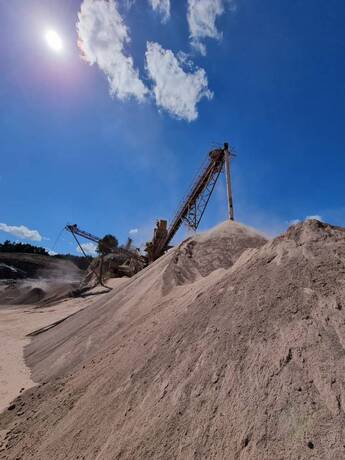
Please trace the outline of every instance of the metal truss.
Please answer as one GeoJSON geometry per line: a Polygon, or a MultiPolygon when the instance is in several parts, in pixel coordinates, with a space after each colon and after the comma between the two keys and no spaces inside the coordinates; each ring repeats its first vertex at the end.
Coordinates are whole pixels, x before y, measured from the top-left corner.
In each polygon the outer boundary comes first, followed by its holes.
{"type": "Polygon", "coordinates": [[[197,229],[205,211],[211,196],[220,174],[222,170],[222,167],[218,167],[212,169],[209,174],[206,178],[203,190],[196,198],[189,203],[186,214],[182,219],[188,226],[190,228],[195,231],[197,229]]]}
{"type": "Polygon", "coordinates": [[[100,238],[78,228],[79,227],[75,224],[71,225],[66,225],[65,229],[71,233],[72,233],[73,236],[77,235],[94,242],[97,243],[99,242],[100,238]]]}
{"type": "Polygon", "coordinates": [[[168,229],[166,238],[158,243],[155,249],[155,258],[159,257],[166,249],[178,230],[184,221],[191,229],[196,230],[202,218],[220,174],[222,172],[225,160],[225,155],[229,154],[227,145],[226,143],[223,149],[216,149],[210,152],[207,163],[202,169],[201,173],[197,177],[185,199],[183,201],[173,219],[168,229]]]}

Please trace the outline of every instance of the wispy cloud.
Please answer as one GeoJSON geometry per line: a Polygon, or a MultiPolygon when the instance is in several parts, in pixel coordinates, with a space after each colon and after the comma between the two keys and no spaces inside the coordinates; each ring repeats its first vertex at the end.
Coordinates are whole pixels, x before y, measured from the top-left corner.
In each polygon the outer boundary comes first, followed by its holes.
{"type": "Polygon", "coordinates": [[[170,0],[149,0],[149,2],[153,10],[157,11],[161,16],[162,20],[163,23],[167,22],[170,17],[170,0]]]}
{"type": "Polygon", "coordinates": [[[4,223],[0,223],[0,230],[7,233],[11,234],[20,238],[35,241],[42,241],[43,238],[37,230],[32,230],[27,227],[23,225],[18,226],[14,226],[8,225],[4,223]]]}
{"type": "Polygon", "coordinates": [[[130,42],[130,36],[126,25],[117,8],[117,5],[114,0],[84,0],[81,6],[78,16],[77,28],[79,40],[79,45],[82,51],[84,59],[91,65],[97,64],[101,70],[105,73],[108,79],[111,94],[123,100],[132,96],[141,102],[144,98],[148,91],[144,84],[140,79],[138,70],[135,69],[132,57],[125,54],[125,45],[130,42]]]}
{"type": "Polygon", "coordinates": [[[184,63],[170,50],[165,50],[159,43],[148,42],[146,54],[146,65],[150,78],[154,81],[154,86],[153,90],[157,105],[178,118],[193,121],[198,117],[197,104],[203,97],[212,98],[213,94],[208,88],[208,82],[205,70],[199,68],[193,71],[185,71],[183,68],[184,63]]]}
{"type": "Polygon", "coordinates": [[[133,228],[135,229],[130,229],[129,231],[129,235],[133,236],[137,234],[139,231],[139,229],[137,228],[133,228]]]}
{"type": "MultiPolygon", "coordinates": [[[[97,249],[97,245],[95,243],[89,242],[90,243],[85,243],[81,244],[81,246],[85,252],[85,253],[89,255],[94,256],[97,254],[96,249],[97,249]]],[[[78,252],[82,254],[82,252],[78,245],[76,248],[77,252],[78,252]]]]}
{"type": "Polygon", "coordinates": [[[135,4],[136,0],[122,0],[122,2],[126,10],[130,10],[134,4],[135,4]]]}
{"type": "Polygon", "coordinates": [[[203,55],[206,55],[206,47],[203,41],[205,38],[220,39],[222,38],[222,33],[218,31],[216,24],[217,17],[222,15],[224,12],[226,4],[231,5],[234,10],[236,4],[231,0],[188,0],[188,7],[187,18],[189,27],[192,46],[203,55]]]}

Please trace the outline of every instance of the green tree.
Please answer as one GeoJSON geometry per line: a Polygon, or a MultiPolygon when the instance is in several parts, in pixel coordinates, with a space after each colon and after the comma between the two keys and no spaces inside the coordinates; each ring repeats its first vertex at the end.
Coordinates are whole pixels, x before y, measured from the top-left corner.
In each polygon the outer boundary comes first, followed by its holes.
{"type": "Polygon", "coordinates": [[[45,248],[34,246],[28,243],[22,243],[10,242],[9,240],[5,240],[4,243],[0,243],[0,252],[5,253],[28,253],[35,254],[48,255],[48,253],[45,248]]]}
{"type": "Polygon", "coordinates": [[[116,237],[110,234],[106,234],[103,238],[99,240],[97,250],[98,253],[104,255],[113,252],[118,246],[118,241],[116,237]]]}

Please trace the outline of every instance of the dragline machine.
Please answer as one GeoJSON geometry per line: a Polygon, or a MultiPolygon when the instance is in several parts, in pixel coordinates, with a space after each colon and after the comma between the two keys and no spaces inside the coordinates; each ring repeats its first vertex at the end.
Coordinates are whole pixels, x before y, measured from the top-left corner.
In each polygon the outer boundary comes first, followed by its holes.
{"type": "MultiPolygon", "coordinates": [[[[108,269],[112,264],[112,270],[121,276],[123,275],[132,276],[146,266],[146,258],[141,255],[138,251],[131,249],[132,239],[128,238],[127,244],[122,247],[108,247],[109,253],[107,257],[108,261],[108,269]]],[[[84,256],[87,256],[82,244],[78,240],[77,235],[98,244],[102,239],[90,233],[80,229],[77,224],[65,225],[65,229],[72,234],[80,249],[84,256]]],[[[97,275],[101,284],[102,284],[102,267],[97,275]]],[[[106,243],[103,242],[103,246],[107,247],[106,243]]],[[[103,263],[103,257],[101,256],[102,261],[101,266],[103,263]]],[[[92,271],[96,274],[95,270],[92,271]]]]}
{"type": "MultiPolygon", "coordinates": [[[[90,233],[80,229],[77,225],[78,224],[69,224],[65,226],[65,230],[66,230],[72,234],[76,241],[80,249],[84,255],[86,255],[84,250],[82,246],[80,245],[79,241],[76,237],[76,235],[80,236],[84,238],[93,242],[97,243],[102,239],[90,233]]],[[[124,248],[116,248],[116,251],[120,251],[124,250],[129,251],[131,247],[132,242],[132,238],[128,238],[126,245],[124,248]]],[[[132,255],[133,251],[131,251],[132,255]]]]}
{"type": "Polygon", "coordinates": [[[184,221],[191,229],[196,230],[198,227],[206,208],[220,174],[225,166],[226,181],[227,187],[227,196],[229,219],[234,221],[234,216],[232,195],[230,173],[230,160],[233,155],[230,151],[228,143],[224,143],[223,148],[214,149],[209,153],[207,162],[197,177],[185,199],[182,203],[168,228],[166,220],[158,220],[154,232],[153,240],[147,244],[146,249],[150,263],[160,257],[169,247],[170,243],[184,221]]]}

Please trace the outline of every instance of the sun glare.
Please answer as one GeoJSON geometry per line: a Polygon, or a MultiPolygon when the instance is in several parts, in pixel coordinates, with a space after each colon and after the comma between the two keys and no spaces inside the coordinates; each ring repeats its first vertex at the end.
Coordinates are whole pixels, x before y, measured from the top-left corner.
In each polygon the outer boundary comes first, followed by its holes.
{"type": "Polygon", "coordinates": [[[63,49],[63,43],[61,38],[55,30],[51,29],[50,29],[45,32],[45,38],[46,42],[49,47],[49,48],[55,52],[60,53],[63,49]]]}

